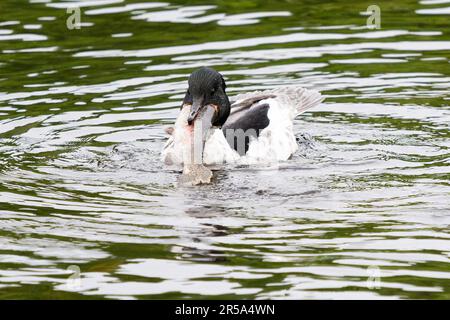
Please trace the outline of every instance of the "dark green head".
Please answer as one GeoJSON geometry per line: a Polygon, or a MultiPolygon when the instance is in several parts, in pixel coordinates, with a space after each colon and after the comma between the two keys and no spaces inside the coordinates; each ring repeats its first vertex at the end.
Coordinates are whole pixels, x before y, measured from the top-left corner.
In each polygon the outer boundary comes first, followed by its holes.
{"type": "Polygon", "coordinates": [[[230,111],[230,103],[226,94],[226,85],[222,75],[213,69],[206,67],[202,67],[191,74],[188,81],[189,86],[183,101],[183,105],[189,104],[191,107],[190,113],[188,119],[188,125],[192,124],[195,119],[203,108],[208,105],[213,105],[216,111],[212,120],[212,126],[222,126],[228,118],[230,111]]]}

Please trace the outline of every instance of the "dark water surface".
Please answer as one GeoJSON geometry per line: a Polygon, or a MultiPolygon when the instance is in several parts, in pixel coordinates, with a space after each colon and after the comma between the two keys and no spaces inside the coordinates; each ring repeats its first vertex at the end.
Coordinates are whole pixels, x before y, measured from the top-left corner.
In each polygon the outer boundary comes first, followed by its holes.
{"type": "Polygon", "coordinates": [[[329,1],[199,1],[160,3],[113,0],[71,1],[29,0],[1,0],[0,11],[0,298],[307,298],[395,298],[450,298],[450,63],[450,0],[376,1],[381,9],[381,29],[367,29],[364,11],[373,2],[329,1]],[[327,97],[326,102],[295,120],[301,150],[289,161],[267,168],[228,167],[218,172],[214,185],[179,189],[175,184],[178,174],[161,165],[158,154],[166,138],[163,128],[175,120],[189,72],[202,65],[213,66],[225,75],[230,93],[290,85],[319,89],[327,97]],[[66,7],[81,6],[81,29],[68,30],[66,7]]]}

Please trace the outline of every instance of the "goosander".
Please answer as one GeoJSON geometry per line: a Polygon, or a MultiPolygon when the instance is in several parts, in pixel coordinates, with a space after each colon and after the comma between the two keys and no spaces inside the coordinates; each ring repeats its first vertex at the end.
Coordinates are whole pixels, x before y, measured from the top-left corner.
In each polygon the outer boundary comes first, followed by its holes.
{"type": "Polygon", "coordinates": [[[168,165],[183,165],[182,183],[194,185],[211,182],[212,172],[206,166],[228,163],[250,164],[265,163],[288,160],[298,148],[293,129],[293,120],[300,114],[322,102],[324,98],[319,92],[299,87],[286,87],[240,94],[233,98],[231,104],[226,92],[226,84],[221,74],[213,69],[206,67],[202,67],[191,74],[188,80],[188,88],[182,103],[181,110],[174,126],[168,130],[170,136],[162,151],[162,159],[168,165]]]}

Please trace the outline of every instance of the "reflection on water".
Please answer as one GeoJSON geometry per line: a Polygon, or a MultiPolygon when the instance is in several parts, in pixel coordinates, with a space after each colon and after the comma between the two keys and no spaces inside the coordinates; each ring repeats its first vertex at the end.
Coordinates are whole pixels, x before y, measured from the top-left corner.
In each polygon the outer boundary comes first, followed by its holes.
{"type": "Polygon", "coordinates": [[[172,2],[139,2],[116,0],[76,1],[21,1],[3,0],[0,33],[0,298],[243,298],[450,298],[450,274],[449,149],[450,97],[448,1],[381,2],[382,30],[370,30],[365,27],[366,17],[362,14],[370,3],[352,4],[342,0],[324,4],[285,0],[278,3],[229,1],[217,3],[198,1],[188,6],[172,2]],[[163,166],[158,155],[166,138],[163,128],[174,121],[186,86],[187,74],[201,65],[214,66],[226,76],[229,94],[294,84],[317,89],[327,96],[325,103],[295,121],[300,150],[293,158],[275,167],[259,168],[228,166],[218,170],[214,184],[195,188],[178,188],[175,183],[179,173],[163,166]],[[66,29],[67,8],[81,7],[82,29],[66,29]],[[81,270],[79,285],[69,285],[75,265],[81,270]]]}

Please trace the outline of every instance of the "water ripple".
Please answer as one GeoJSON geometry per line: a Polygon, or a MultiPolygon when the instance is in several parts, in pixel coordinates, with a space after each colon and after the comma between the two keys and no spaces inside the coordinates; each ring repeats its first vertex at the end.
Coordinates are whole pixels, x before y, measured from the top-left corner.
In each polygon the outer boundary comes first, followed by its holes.
{"type": "Polygon", "coordinates": [[[194,5],[171,2],[140,2],[116,0],[74,1],[30,1],[30,9],[20,7],[12,0],[6,0],[0,36],[3,45],[0,72],[0,297],[29,298],[42,286],[47,297],[135,299],[139,298],[356,299],[448,299],[450,294],[449,177],[450,75],[448,71],[450,40],[447,29],[447,0],[424,0],[417,3],[403,2],[404,11],[393,10],[391,3],[382,3],[382,30],[368,30],[358,8],[342,0],[309,6],[292,3],[278,4],[258,2],[256,6],[234,2],[194,5]],[[177,186],[178,171],[161,164],[159,153],[167,138],[164,127],[172,124],[178,113],[190,71],[204,65],[213,66],[223,73],[230,97],[240,92],[296,85],[318,89],[326,96],[325,102],[294,121],[299,150],[292,158],[275,166],[255,167],[227,165],[216,167],[214,184],[191,189],[177,186]],[[67,8],[81,7],[82,27],[78,30],[66,30],[67,8]],[[74,267],[82,271],[79,285],[69,282],[74,267]]]}

